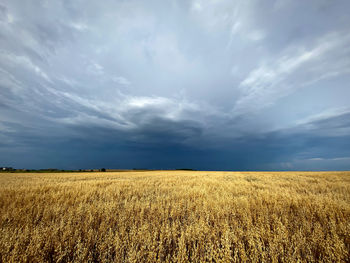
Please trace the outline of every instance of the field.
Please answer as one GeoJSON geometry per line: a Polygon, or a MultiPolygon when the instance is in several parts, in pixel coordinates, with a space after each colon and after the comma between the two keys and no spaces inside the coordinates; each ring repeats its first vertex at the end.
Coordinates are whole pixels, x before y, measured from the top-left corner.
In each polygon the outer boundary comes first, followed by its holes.
{"type": "Polygon", "coordinates": [[[205,172],[183,171],[149,171],[145,172],[67,173],[0,173],[0,262],[299,262],[350,262],[350,172],[205,172]]]}

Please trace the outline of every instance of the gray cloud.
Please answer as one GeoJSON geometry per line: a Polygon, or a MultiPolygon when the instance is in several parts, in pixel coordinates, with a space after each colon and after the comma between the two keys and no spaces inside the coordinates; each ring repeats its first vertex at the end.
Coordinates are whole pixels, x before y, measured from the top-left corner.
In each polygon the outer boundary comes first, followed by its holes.
{"type": "MultiPolygon", "coordinates": [[[[201,1],[108,1],[0,1],[0,154],[9,156],[0,161],[20,164],[23,153],[33,151],[42,157],[47,150],[51,159],[46,162],[65,167],[64,155],[86,151],[76,164],[83,165],[90,162],[100,165],[107,158],[109,166],[114,163],[106,154],[115,152],[126,166],[133,164],[126,159],[137,154],[136,161],[147,167],[148,154],[160,159],[148,163],[153,166],[189,164],[190,159],[197,168],[214,169],[275,169],[303,167],[313,158],[326,158],[328,163],[350,155],[342,143],[349,135],[348,85],[350,78],[350,33],[349,2],[342,0],[332,3],[328,1],[309,1],[302,3],[291,1],[201,1]],[[56,162],[55,152],[62,159],[56,162]],[[96,155],[104,156],[94,162],[96,155]],[[333,140],[337,142],[332,146],[328,143],[333,140]],[[162,156],[172,156],[170,161],[162,156]]],[[[45,160],[33,157],[33,165],[45,165],[45,160]]],[[[350,163],[344,159],[341,167],[350,167],[350,163]]]]}

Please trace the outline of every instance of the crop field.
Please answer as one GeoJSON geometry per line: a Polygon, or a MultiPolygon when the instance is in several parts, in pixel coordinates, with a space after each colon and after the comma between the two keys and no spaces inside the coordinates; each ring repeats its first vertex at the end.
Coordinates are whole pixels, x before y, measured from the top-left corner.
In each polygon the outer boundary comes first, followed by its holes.
{"type": "Polygon", "coordinates": [[[186,171],[147,171],[143,172],[39,173],[0,173],[0,262],[350,262],[350,172],[208,172],[186,171]]]}

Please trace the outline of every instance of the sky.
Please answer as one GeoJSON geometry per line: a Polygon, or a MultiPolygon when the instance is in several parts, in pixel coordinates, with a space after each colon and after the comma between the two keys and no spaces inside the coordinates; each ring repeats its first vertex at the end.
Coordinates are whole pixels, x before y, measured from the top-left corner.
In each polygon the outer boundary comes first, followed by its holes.
{"type": "Polygon", "coordinates": [[[188,168],[202,170],[350,170],[350,0],[273,1],[243,0],[104,0],[0,0],[0,166],[11,166],[17,168],[31,168],[88,169],[97,168],[144,169],[175,169],[188,168]]]}

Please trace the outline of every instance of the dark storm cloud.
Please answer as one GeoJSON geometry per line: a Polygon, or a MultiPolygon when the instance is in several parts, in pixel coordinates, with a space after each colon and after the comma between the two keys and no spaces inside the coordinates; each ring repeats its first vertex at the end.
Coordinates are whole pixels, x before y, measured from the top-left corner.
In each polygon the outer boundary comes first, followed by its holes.
{"type": "Polygon", "coordinates": [[[2,1],[0,6],[0,160],[5,165],[35,167],[45,166],[74,168],[102,166],[115,167],[225,169],[306,169],[350,169],[349,134],[349,108],[348,104],[350,72],[350,40],[349,19],[350,4],[346,1],[308,1],[303,3],[294,1],[201,1],[136,1],[2,1]]]}

